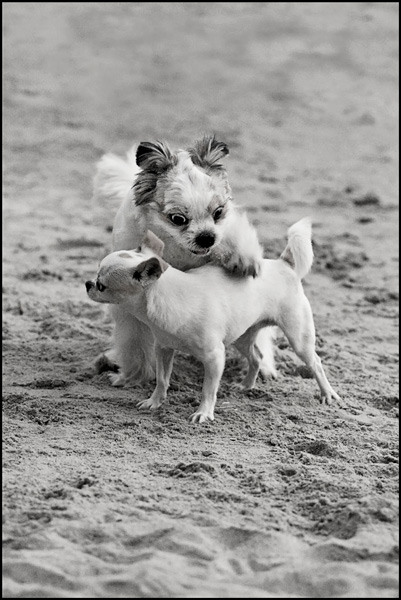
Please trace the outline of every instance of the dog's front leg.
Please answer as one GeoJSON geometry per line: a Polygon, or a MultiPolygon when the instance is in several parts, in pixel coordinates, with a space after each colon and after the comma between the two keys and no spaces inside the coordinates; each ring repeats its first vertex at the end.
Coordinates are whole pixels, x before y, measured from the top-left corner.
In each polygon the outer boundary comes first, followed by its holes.
{"type": "Polygon", "coordinates": [[[202,399],[198,410],[189,419],[194,423],[201,423],[207,420],[214,420],[214,409],[216,401],[217,393],[224,368],[225,360],[225,350],[224,345],[222,341],[216,349],[201,358],[204,366],[204,379],[202,393],[202,399]]]}
{"type": "Polygon", "coordinates": [[[124,305],[111,305],[111,314],[115,322],[115,327],[113,335],[114,347],[112,352],[116,359],[120,369],[119,373],[114,373],[109,376],[114,386],[131,386],[141,384],[154,378],[155,357],[154,342],[154,337],[149,327],[132,315],[124,305]]]}
{"type": "Polygon", "coordinates": [[[166,400],[173,364],[174,354],[174,350],[169,348],[163,348],[156,343],[156,387],[151,397],[138,403],[138,408],[144,408],[155,409],[161,406],[161,404],[166,400]]]}
{"type": "Polygon", "coordinates": [[[259,242],[256,230],[249,221],[245,213],[234,210],[228,219],[227,224],[222,241],[216,247],[211,250],[210,257],[212,262],[221,265],[229,272],[242,277],[251,276],[256,277],[259,273],[261,268],[263,257],[263,249],[259,242]]]}
{"type": "Polygon", "coordinates": [[[240,386],[242,390],[249,390],[254,388],[259,371],[263,356],[255,342],[256,336],[258,332],[257,328],[250,327],[234,344],[235,346],[243,356],[247,359],[248,365],[248,371],[240,386]]]}
{"type": "Polygon", "coordinates": [[[270,378],[277,379],[278,375],[276,367],[274,354],[275,350],[274,342],[277,337],[277,328],[272,326],[266,327],[259,330],[256,340],[256,344],[262,355],[262,359],[260,365],[260,374],[263,380],[266,380],[270,378]]]}

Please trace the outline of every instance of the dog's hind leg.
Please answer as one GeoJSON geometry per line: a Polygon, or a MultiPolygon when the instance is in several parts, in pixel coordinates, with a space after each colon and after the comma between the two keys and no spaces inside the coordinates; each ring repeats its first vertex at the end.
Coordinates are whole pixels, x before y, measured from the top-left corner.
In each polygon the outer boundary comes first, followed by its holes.
{"type": "Polygon", "coordinates": [[[248,364],[248,372],[240,385],[242,389],[247,390],[252,389],[255,385],[263,358],[262,354],[255,342],[258,330],[250,328],[233,344],[247,360],[248,364]]]}
{"type": "Polygon", "coordinates": [[[321,361],[315,350],[315,331],[312,312],[309,302],[304,295],[301,303],[296,310],[291,312],[287,317],[280,325],[295,352],[312,371],[316,379],[321,392],[321,404],[331,404],[333,399],[341,403],[341,397],[334,391],[326,377],[321,361]]]}
{"type": "Polygon", "coordinates": [[[173,366],[174,353],[174,349],[167,348],[163,348],[156,344],[156,378],[157,382],[156,387],[152,395],[149,399],[138,402],[138,408],[146,408],[155,409],[161,406],[167,396],[167,390],[169,386],[170,379],[173,366]]]}
{"type": "Polygon", "coordinates": [[[214,420],[214,409],[216,401],[217,393],[224,368],[225,360],[225,351],[224,344],[220,342],[219,346],[205,356],[200,357],[204,366],[204,379],[202,391],[202,399],[199,408],[195,413],[191,415],[190,420],[194,423],[201,423],[207,420],[214,420]]]}
{"type": "Polygon", "coordinates": [[[276,379],[278,375],[275,365],[274,354],[274,342],[277,336],[275,327],[269,326],[270,327],[265,327],[259,330],[256,340],[256,344],[262,355],[262,359],[260,365],[260,374],[264,380],[271,378],[276,379]]]}

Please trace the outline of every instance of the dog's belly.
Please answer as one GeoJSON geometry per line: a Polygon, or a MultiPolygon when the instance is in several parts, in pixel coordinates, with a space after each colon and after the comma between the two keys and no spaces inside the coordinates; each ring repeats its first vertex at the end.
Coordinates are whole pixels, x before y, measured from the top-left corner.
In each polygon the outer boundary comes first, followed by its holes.
{"type": "Polygon", "coordinates": [[[167,332],[161,329],[154,324],[150,324],[151,329],[154,335],[157,342],[161,347],[168,348],[185,352],[192,353],[192,351],[183,340],[174,335],[167,332]]]}
{"type": "Polygon", "coordinates": [[[272,326],[276,326],[277,324],[275,320],[271,318],[263,318],[255,322],[251,322],[248,327],[236,327],[231,330],[225,338],[224,343],[228,345],[236,342],[240,338],[245,335],[252,333],[256,334],[261,328],[272,326]]]}

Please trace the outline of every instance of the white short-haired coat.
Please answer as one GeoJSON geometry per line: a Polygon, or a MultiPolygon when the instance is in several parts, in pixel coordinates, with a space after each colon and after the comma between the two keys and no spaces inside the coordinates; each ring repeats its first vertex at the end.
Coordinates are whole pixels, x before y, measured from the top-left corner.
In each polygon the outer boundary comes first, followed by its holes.
{"type": "Polygon", "coordinates": [[[290,228],[287,246],[278,260],[263,259],[259,277],[234,277],[220,267],[209,265],[183,272],[168,265],[162,257],[163,243],[149,231],[136,251],[116,251],[102,260],[96,279],[85,282],[87,293],[92,300],[121,306],[150,328],[156,340],[157,384],[152,396],[140,403],[141,407],[155,409],[165,400],[172,370],[174,353],[176,349],[190,353],[204,364],[204,378],[201,404],[190,420],[201,423],[206,420],[213,420],[217,393],[225,362],[225,345],[233,343],[248,360],[248,372],[242,384],[244,388],[253,388],[263,359],[256,340],[258,332],[267,325],[275,325],[281,328],[296,353],[312,371],[321,391],[321,401],[328,404],[340,399],[327,380],[321,361],[315,350],[315,331],[311,307],[304,293],[301,281],[312,265],[311,225],[309,220],[303,219],[290,228]]]}

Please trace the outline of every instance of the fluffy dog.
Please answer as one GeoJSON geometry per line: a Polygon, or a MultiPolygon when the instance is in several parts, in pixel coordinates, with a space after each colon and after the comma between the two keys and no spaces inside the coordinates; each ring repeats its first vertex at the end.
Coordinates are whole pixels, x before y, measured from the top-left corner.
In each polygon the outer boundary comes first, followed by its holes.
{"type": "MultiPolygon", "coordinates": [[[[143,142],[128,152],[126,161],[112,154],[105,155],[98,164],[94,183],[95,197],[101,205],[121,203],[114,224],[112,238],[113,250],[137,247],[147,230],[152,230],[164,243],[164,259],[175,268],[183,270],[201,266],[209,262],[223,266],[228,271],[242,277],[257,276],[263,259],[263,252],[254,229],[232,199],[226,171],[219,161],[229,153],[226,144],[217,141],[214,136],[207,136],[195,142],[192,148],[172,152],[166,143],[143,142]]],[[[115,323],[114,336],[114,347],[98,360],[98,367],[110,367],[114,362],[120,366],[120,373],[111,375],[113,385],[135,384],[153,378],[155,364],[154,339],[148,327],[121,306],[115,306],[110,310],[115,323]]],[[[263,356],[261,371],[263,376],[276,376],[273,349],[274,330],[266,327],[258,336],[258,346],[263,356]]]]}
{"type": "Polygon", "coordinates": [[[163,242],[149,231],[136,251],[118,251],[110,254],[101,262],[96,280],[86,282],[87,293],[92,300],[123,306],[151,329],[156,339],[156,387],[151,397],[141,402],[140,407],[155,409],[165,400],[173,364],[174,351],[178,349],[192,354],[204,364],[204,376],[202,398],[199,408],[191,417],[192,423],[213,420],[216,397],[225,362],[225,345],[232,342],[248,360],[248,371],[242,385],[246,390],[254,386],[260,368],[262,356],[256,343],[257,332],[267,325],[277,325],[283,330],[295,352],[313,372],[321,391],[321,402],[327,404],[340,399],[327,380],[319,357],[315,351],[315,331],[311,307],[304,293],[301,280],[310,270],[313,259],[310,219],[303,219],[290,228],[287,246],[278,260],[263,259],[260,275],[256,277],[239,278],[228,274],[220,267],[209,265],[183,272],[168,265],[162,257],[163,242]]]}

